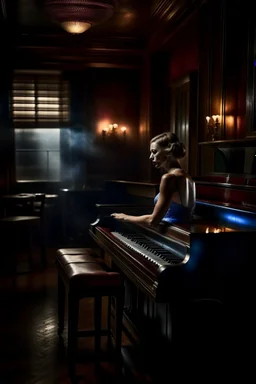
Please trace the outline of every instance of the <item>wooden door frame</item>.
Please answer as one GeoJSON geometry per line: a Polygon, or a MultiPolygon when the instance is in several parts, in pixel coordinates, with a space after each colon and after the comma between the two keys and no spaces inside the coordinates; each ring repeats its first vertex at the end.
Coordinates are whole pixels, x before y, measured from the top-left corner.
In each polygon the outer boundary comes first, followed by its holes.
{"type": "Polygon", "coordinates": [[[169,86],[170,90],[170,130],[176,133],[176,128],[175,124],[176,118],[176,102],[172,96],[174,88],[180,87],[189,82],[189,104],[188,118],[189,134],[188,162],[188,172],[193,176],[198,176],[198,71],[194,71],[186,75],[175,81],[171,82],[169,86]]]}

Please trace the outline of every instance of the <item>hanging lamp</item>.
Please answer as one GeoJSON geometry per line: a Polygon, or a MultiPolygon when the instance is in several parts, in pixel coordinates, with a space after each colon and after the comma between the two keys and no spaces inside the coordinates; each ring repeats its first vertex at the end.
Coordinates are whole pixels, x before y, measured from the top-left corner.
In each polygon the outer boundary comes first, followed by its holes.
{"type": "Polygon", "coordinates": [[[74,34],[80,34],[91,28],[93,25],[98,24],[110,18],[114,13],[116,6],[116,0],[86,1],[88,0],[45,0],[45,9],[52,19],[54,21],[61,25],[62,28],[69,33],[74,34]]]}

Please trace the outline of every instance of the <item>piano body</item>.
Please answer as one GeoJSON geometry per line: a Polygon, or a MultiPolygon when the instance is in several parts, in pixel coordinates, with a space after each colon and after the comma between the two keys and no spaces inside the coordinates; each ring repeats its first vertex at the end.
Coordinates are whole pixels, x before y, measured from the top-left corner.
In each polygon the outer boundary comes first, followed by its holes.
{"type": "MultiPolygon", "coordinates": [[[[255,242],[256,231],[252,229],[241,230],[236,226],[227,226],[198,220],[188,225],[180,225],[166,226],[162,224],[154,229],[144,226],[121,222],[112,218],[103,216],[91,225],[90,234],[101,248],[111,254],[112,261],[139,289],[156,302],[161,303],[179,299],[204,299],[224,301],[229,300],[229,293],[234,291],[238,279],[243,279],[245,284],[248,280],[246,265],[254,266],[254,259],[251,254],[251,250],[255,242]]],[[[256,226],[256,212],[252,221],[253,219],[256,226]]],[[[126,212],[131,207],[126,206],[126,212]]],[[[114,210],[118,207],[113,206],[114,210]]]]}
{"type": "MultiPolygon", "coordinates": [[[[219,187],[224,196],[231,196],[233,189],[237,194],[237,188],[214,181],[197,180],[197,201],[195,215],[190,224],[166,225],[162,223],[156,228],[152,228],[118,221],[109,216],[111,212],[124,212],[137,215],[151,212],[152,208],[148,203],[148,195],[144,204],[137,204],[132,193],[132,183],[128,182],[130,197],[127,205],[120,197],[119,204],[101,204],[97,206],[99,214],[98,218],[90,227],[90,235],[96,242],[109,263],[123,274],[126,284],[126,295],[124,315],[124,328],[135,346],[139,346],[139,355],[154,372],[153,365],[168,363],[173,350],[176,360],[176,368],[184,351],[180,349],[180,345],[186,345],[186,350],[191,352],[196,343],[207,349],[209,353],[218,345],[218,362],[226,347],[231,348],[233,332],[236,328],[236,346],[243,341],[244,334],[237,331],[249,326],[252,322],[252,312],[255,289],[255,272],[256,262],[254,247],[256,236],[256,211],[253,207],[256,191],[255,187],[249,189],[251,200],[242,206],[237,202],[227,203],[217,195],[219,200],[209,200],[209,190],[219,187]],[[223,335],[227,341],[223,345],[223,335]]],[[[241,189],[238,194],[240,202],[242,192],[247,199],[248,189],[241,189]]],[[[148,184],[146,190],[155,190],[155,185],[148,184]]],[[[136,184],[136,197],[140,185],[136,184]]],[[[146,185],[141,186],[144,194],[146,185]]]]}

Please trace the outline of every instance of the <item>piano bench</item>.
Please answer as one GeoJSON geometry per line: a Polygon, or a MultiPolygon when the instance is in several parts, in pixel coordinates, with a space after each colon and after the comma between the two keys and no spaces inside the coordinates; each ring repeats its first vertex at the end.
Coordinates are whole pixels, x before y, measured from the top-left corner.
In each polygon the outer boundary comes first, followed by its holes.
{"type": "Polygon", "coordinates": [[[95,358],[99,360],[101,345],[101,336],[107,335],[108,339],[108,345],[111,345],[111,338],[112,334],[111,325],[111,297],[115,298],[115,350],[118,368],[121,368],[122,321],[124,300],[124,283],[119,273],[111,270],[102,259],[94,255],[88,248],[84,254],[70,255],[66,255],[60,250],[57,251],[56,262],[58,269],[58,334],[61,335],[64,329],[65,305],[66,291],[68,299],[68,339],[67,348],[69,376],[71,381],[75,379],[75,373],[76,357],[78,337],[94,336],[95,348],[95,358]],[[79,308],[79,300],[88,297],[94,297],[94,330],[82,331],[78,331],[79,308]],[[108,319],[107,330],[101,330],[102,297],[108,296],[108,319]]]}
{"type": "Polygon", "coordinates": [[[57,250],[57,256],[60,255],[90,255],[90,256],[94,255],[93,250],[90,248],[61,248],[57,250]]]}
{"type": "Polygon", "coordinates": [[[57,252],[56,259],[56,263],[60,264],[63,267],[68,264],[73,263],[95,262],[105,264],[104,260],[98,256],[99,255],[93,253],[92,250],[88,249],[83,253],[74,253],[68,254],[70,253],[65,253],[66,249],[58,249],[57,252]]]}

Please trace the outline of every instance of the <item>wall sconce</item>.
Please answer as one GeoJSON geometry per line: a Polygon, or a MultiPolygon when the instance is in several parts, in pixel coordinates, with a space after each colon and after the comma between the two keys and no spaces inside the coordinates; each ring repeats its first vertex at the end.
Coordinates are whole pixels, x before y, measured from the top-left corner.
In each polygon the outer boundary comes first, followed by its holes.
{"type": "Polygon", "coordinates": [[[114,123],[113,124],[109,124],[109,126],[108,127],[103,129],[102,132],[102,136],[105,141],[106,137],[116,138],[116,140],[119,136],[120,130],[123,138],[125,141],[127,128],[124,126],[121,127],[119,131],[118,126],[118,124],[114,123]]]}
{"type": "Polygon", "coordinates": [[[219,128],[220,124],[219,119],[220,121],[220,116],[218,115],[212,115],[212,117],[208,116],[206,116],[207,128],[207,132],[209,136],[210,136],[212,141],[218,140],[219,136],[219,128]]]}

